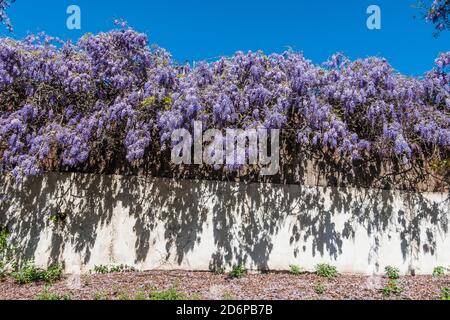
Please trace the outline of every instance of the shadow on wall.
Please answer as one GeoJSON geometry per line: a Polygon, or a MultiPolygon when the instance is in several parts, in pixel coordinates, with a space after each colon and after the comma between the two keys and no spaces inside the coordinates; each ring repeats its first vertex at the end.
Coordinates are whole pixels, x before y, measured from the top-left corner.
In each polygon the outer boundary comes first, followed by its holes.
{"type": "Polygon", "coordinates": [[[251,265],[255,270],[269,270],[269,258],[274,248],[274,238],[279,237],[281,232],[289,231],[287,244],[296,258],[306,251],[311,252],[313,256],[326,257],[336,260],[343,252],[343,241],[354,239],[357,231],[363,230],[373,242],[371,252],[366,253],[369,260],[375,259],[381,238],[390,233],[392,224],[401,236],[401,250],[404,261],[410,256],[412,248],[434,256],[436,248],[436,236],[443,233],[448,234],[448,220],[450,216],[450,196],[446,195],[442,201],[435,201],[421,193],[366,189],[304,187],[292,185],[230,183],[213,181],[195,181],[148,178],[74,174],[50,174],[32,178],[19,187],[7,178],[0,179],[0,225],[6,225],[13,235],[16,245],[21,248],[20,257],[22,261],[34,259],[43,229],[53,228],[48,264],[62,259],[65,248],[69,245],[85,260],[81,262],[88,265],[98,235],[97,231],[99,227],[111,224],[114,215],[123,212],[135,219],[133,231],[135,235],[134,251],[136,264],[143,262],[152,254],[152,237],[159,225],[164,227],[165,259],[180,264],[203,240],[206,228],[212,228],[213,249],[210,254],[209,268],[215,270],[237,264],[251,265]],[[53,226],[50,217],[63,220],[57,226],[53,226]]]}

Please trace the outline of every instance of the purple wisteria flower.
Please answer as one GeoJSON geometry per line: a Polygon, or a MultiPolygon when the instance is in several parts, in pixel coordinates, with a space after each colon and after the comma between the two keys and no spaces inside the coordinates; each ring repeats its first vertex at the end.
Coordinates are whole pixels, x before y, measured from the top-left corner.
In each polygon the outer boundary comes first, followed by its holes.
{"type": "Polygon", "coordinates": [[[11,5],[10,4],[15,2],[15,0],[0,0],[0,23],[2,23],[6,26],[8,30],[12,32],[13,31],[13,27],[11,21],[6,12],[7,8],[11,5]]]}
{"type": "Polygon", "coordinates": [[[434,24],[437,32],[437,34],[445,30],[450,30],[450,0],[433,0],[432,4],[428,10],[426,17],[426,20],[434,24]]]}

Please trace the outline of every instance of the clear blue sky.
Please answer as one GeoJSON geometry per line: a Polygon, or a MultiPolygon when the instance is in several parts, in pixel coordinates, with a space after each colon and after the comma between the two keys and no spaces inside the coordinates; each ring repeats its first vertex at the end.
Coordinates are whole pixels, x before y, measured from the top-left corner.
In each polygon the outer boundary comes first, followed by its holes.
{"type": "MultiPolygon", "coordinates": [[[[180,62],[213,58],[222,55],[230,55],[239,50],[262,50],[267,53],[282,52],[289,47],[304,52],[305,56],[317,63],[323,62],[334,52],[343,52],[353,59],[376,55],[385,56],[398,71],[410,75],[419,75],[432,67],[435,58],[439,52],[450,51],[450,32],[443,33],[437,40],[433,36],[433,26],[420,19],[421,11],[412,7],[419,0],[344,0],[340,1],[328,0],[277,0],[273,1],[257,0],[226,0],[222,1],[204,0],[174,0],[170,1],[134,0],[42,0],[36,1],[18,0],[10,9],[9,13],[15,27],[15,37],[21,38],[27,34],[42,31],[67,39],[71,38],[75,40],[83,34],[89,32],[106,31],[113,27],[114,18],[123,18],[138,30],[148,34],[152,43],[156,43],[171,52],[176,60],[180,62]],[[66,10],[69,4],[79,5],[82,12],[82,31],[71,31],[66,28],[66,10]],[[380,5],[382,12],[382,30],[368,30],[366,26],[367,15],[366,10],[370,4],[380,5]]],[[[7,34],[6,28],[1,28],[1,35],[7,34]]]]}

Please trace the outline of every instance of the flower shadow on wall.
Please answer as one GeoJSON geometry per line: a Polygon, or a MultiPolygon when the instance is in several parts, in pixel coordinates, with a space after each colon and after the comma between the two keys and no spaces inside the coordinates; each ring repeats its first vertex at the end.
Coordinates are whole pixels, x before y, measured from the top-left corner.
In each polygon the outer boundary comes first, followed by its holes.
{"type": "Polygon", "coordinates": [[[307,251],[320,258],[338,259],[342,253],[344,240],[354,238],[357,230],[365,230],[373,241],[373,250],[367,256],[376,265],[378,242],[385,234],[389,235],[391,224],[401,225],[401,251],[405,261],[409,258],[412,244],[420,251],[434,256],[436,247],[436,237],[440,234],[448,234],[449,204],[450,195],[441,203],[434,202],[419,193],[403,193],[401,197],[406,205],[401,209],[395,204],[399,199],[397,191],[360,189],[303,187],[291,185],[228,183],[216,181],[205,181],[199,182],[180,180],[72,174],[51,174],[32,178],[20,187],[2,178],[1,189],[8,196],[0,202],[0,223],[7,226],[13,236],[16,247],[21,248],[19,260],[24,261],[32,259],[36,254],[43,230],[52,226],[47,213],[55,208],[68,213],[61,228],[53,228],[48,264],[62,260],[64,251],[70,247],[78,253],[85,264],[92,262],[92,250],[98,239],[98,227],[110,225],[119,208],[135,220],[133,231],[136,240],[134,245],[135,263],[143,263],[152,255],[161,254],[161,265],[179,265],[201,242],[208,224],[212,224],[214,244],[209,263],[211,271],[236,264],[249,265],[252,269],[265,270],[269,269],[269,258],[274,248],[274,239],[287,221],[294,222],[290,230],[290,248],[295,256],[300,258],[307,251]],[[164,231],[165,252],[156,253],[153,249],[155,232],[160,226],[164,231]],[[333,222],[338,216],[345,217],[345,224],[340,228],[333,222]],[[426,228],[427,239],[420,238],[422,228],[426,228]],[[408,206],[412,212],[404,211],[408,206]]]}

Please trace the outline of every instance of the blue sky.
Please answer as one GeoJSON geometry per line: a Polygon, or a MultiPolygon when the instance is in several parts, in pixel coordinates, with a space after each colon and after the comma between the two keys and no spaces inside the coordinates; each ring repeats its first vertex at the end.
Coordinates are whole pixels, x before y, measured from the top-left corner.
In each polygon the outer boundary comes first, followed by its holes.
{"type": "MultiPolygon", "coordinates": [[[[335,52],[343,52],[353,59],[376,55],[386,57],[397,71],[410,75],[420,75],[431,68],[435,59],[439,52],[450,51],[450,32],[442,33],[438,40],[433,37],[433,26],[420,19],[421,11],[413,7],[419,0],[344,0],[340,1],[324,0],[320,1],[294,0],[259,1],[251,0],[202,1],[196,0],[148,1],[84,0],[41,0],[37,1],[17,0],[8,11],[15,28],[14,37],[21,38],[29,33],[41,31],[67,39],[78,39],[83,33],[105,31],[112,29],[114,19],[123,18],[138,30],[148,34],[152,43],[156,43],[170,51],[178,62],[211,59],[223,55],[230,55],[238,50],[249,51],[262,50],[267,53],[282,52],[288,48],[304,52],[305,56],[317,63],[321,63],[335,52]],[[66,28],[66,8],[72,4],[80,5],[82,17],[82,31],[71,31],[66,28]],[[382,15],[382,30],[369,30],[366,26],[367,15],[366,10],[371,3],[380,6],[382,15]]],[[[1,35],[8,34],[5,28],[1,28],[1,35]]]]}

